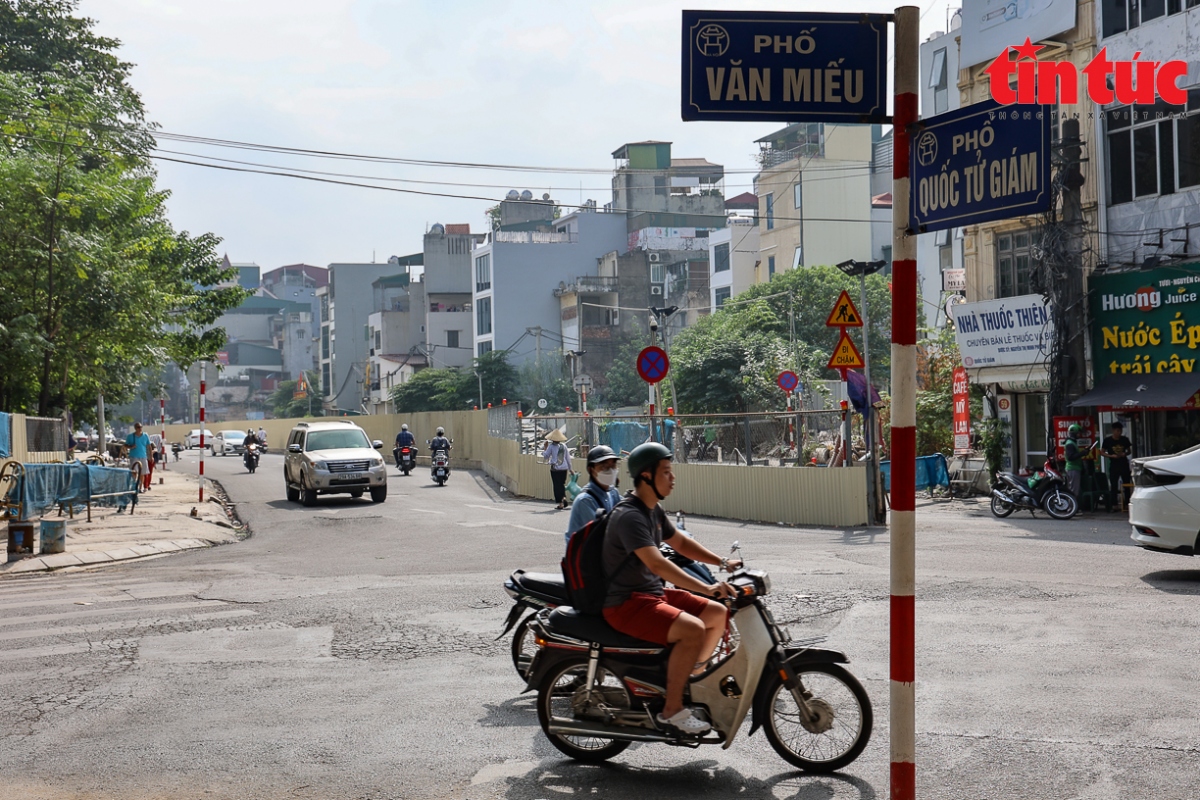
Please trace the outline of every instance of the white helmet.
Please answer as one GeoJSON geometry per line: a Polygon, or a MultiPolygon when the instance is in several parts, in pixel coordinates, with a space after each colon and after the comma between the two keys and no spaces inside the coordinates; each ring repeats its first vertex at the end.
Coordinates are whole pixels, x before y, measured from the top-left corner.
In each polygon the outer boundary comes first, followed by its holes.
{"type": "Polygon", "coordinates": [[[403,431],[407,431],[408,429],[408,425],[406,424],[402,424],[401,429],[403,431]]]}
{"type": "Polygon", "coordinates": [[[439,425],[436,432],[438,436],[444,435],[444,428],[440,426],[439,425]]]}

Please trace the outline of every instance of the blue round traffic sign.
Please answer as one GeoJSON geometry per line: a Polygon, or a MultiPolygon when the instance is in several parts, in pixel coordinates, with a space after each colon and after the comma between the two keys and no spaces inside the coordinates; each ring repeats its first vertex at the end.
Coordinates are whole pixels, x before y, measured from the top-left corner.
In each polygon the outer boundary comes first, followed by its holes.
{"type": "Polygon", "coordinates": [[[639,376],[645,381],[652,384],[660,381],[667,375],[669,368],[669,359],[666,352],[662,348],[655,346],[648,346],[639,353],[636,364],[639,376]]]}
{"type": "Polygon", "coordinates": [[[790,392],[795,391],[799,384],[799,380],[797,374],[789,369],[780,373],[777,379],[777,385],[786,392],[790,392]]]}

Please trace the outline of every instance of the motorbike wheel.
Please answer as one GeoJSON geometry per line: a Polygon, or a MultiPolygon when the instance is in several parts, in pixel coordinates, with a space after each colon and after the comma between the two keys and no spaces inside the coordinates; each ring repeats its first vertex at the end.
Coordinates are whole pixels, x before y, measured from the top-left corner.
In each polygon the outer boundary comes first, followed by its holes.
{"type": "MultiPolygon", "coordinates": [[[[573,707],[576,696],[586,690],[588,660],[585,656],[563,660],[547,673],[539,686],[537,698],[538,718],[544,733],[552,745],[571,758],[588,763],[600,763],[626,750],[632,742],[592,736],[573,736],[549,732],[551,720],[566,722],[576,721],[573,707]]],[[[597,671],[595,690],[602,691],[607,705],[630,708],[630,699],[622,680],[601,666],[597,671]]]]}
{"type": "Polygon", "coordinates": [[[994,495],[991,497],[991,511],[993,515],[999,518],[1003,518],[1012,514],[1016,506],[994,495]]]}
{"type": "Polygon", "coordinates": [[[1043,503],[1044,510],[1053,518],[1063,520],[1072,518],[1078,511],[1078,502],[1074,496],[1068,492],[1057,489],[1045,496],[1043,503]]]}
{"type": "Polygon", "coordinates": [[[528,673],[536,647],[533,641],[532,632],[529,625],[530,621],[536,616],[536,611],[527,615],[515,628],[511,645],[512,658],[515,669],[522,680],[528,680],[528,673]]]}
{"type": "Polygon", "coordinates": [[[841,769],[855,760],[866,747],[872,731],[873,713],[866,691],[853,675],[840,666],[833,664],[810,664],[797,668],[798,677],[822,717],[817,724],[826,729],[817,734],[804,728],[796,702],[778,674],[771,674],[766,690],[769,701],[769,712],[763,726],[771,746],[789,764],[809,772],[826,773],[841,769]]]}

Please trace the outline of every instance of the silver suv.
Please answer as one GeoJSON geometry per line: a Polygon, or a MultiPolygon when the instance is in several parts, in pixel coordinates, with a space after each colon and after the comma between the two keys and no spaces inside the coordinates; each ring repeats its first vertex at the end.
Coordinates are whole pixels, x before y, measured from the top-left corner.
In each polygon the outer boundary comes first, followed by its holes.
{"type": "Polygon", "coordinates": [[[371,441],[360,427],[348,420],[301,422],[292,429],[287,444],[285,456],[285,482],[287,499],[292,502],[299,500],[306,506],[315,505],[318,495],[347,493],[356,499],[369,490],[373,503],[384,502],[387,492],[387,473],[384,459],[376,451],[384,446],[380,440],[371,441]]]}

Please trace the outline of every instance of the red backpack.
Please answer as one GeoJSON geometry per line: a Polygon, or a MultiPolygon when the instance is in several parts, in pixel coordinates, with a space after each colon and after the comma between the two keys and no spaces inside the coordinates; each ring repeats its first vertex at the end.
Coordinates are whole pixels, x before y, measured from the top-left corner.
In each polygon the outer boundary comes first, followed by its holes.
{"type": "MultiPolygon", "coordinates": [[[[567,545],[566,553],[561,563],[565,586],[571,607],[584,614],[601,614],[612,577],[606,574],[603,565],[603,549],[608,523],[613,512],[602,512],[593,520],[571,535],[567,545]]],[[[630,553],[614,574],[621,572],[637,554],[630,553]]]]}

